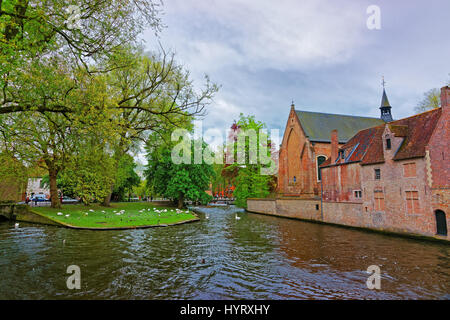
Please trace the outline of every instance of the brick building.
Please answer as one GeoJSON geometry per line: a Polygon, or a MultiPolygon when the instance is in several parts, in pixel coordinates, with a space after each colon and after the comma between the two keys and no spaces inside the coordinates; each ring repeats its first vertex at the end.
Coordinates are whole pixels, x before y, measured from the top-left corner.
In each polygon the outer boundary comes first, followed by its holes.
{"type": "Polygon", "coordinates": [[[335,130],[331,134],[334,144],[332,156],[322,165],[323,201],[336,205],[330,207],[337,215],[341,215],[344,223],[394,231],[450,238],[447,231],[450,178],[448,155],[450,136],[449,130],[450,116],[450,87],[444,87],[441,91],[441,101],[442,107],[403,119],[360,131],[344,145],[338,148],[336,142],[339,132],[335,130]],[[356,204],[356,215],[340,211],[343,203],[356,204]]]}
{"type": "MultiPolygon", "coordinates": [[[[445,86],[441,91],[441,107],[403,119],[393,121],[390,112],[391,108],[384,91],[380,109],[383,121],[375,125],[358,131],[354,136],[347,139],[347,134],[345,130],[342,139],[338,125],[327,126],[331,132],[326,148],[320,149],[316,148],[317,142],[304,138],[302,150],[308,146],[309,160],[317,158],[319,152],[329,152],[327,158],[320,166],[320,184],[311,179],[307,190],[299,188],[301,197],[286,197],[286,193],[282,193],[275,199],[249,199],[247,204],[249,211],[357,227],[450,240],[447,228],[449,222],[448,213],[450,174],[449,158],[450,88],[445,86]],[[314,189],[320,187],[319,196],[302,197],[303,190],[318,192],[314,189]]],[[[290,176],[289,149],[287,159],[284,163],[284,168],[280,163],[281,177],[290,176]]],[[[292,191],[290,180],[287,185],[280,186],[280,191],[292,191]]],[[[296,112],[292,108],[290,118],[295,128],[296,112]]],[[[285,132],[283,143],[285,148],[290,148],[285,132]]],[[[293,169],[311,170],[314,174],[312,163],[308,167],[293,169]]],[[[291,130],[288,120],[287,132],[291,130]]]]}
{"type": "Polygon", "coordinates": [[[331,153],[331,148],[330,131],[336,128],[339,132],[339,144],[343,145],[360,130],[386,123],[380,118],[375,118],[323,113],[302,111],[295,110],[294,104],[292,104],[279,153],[278,188],[278,194],[285,196],[289,196],[309,198],[309,197],[320,196],[320,182],[321,178],[318,166],[330,157],[331,153]]]}

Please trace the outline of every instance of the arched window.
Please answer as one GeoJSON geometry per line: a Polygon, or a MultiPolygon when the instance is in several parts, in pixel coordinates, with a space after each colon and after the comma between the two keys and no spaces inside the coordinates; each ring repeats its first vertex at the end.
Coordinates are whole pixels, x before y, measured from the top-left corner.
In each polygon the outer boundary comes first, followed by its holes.
{"type": "Polygon", "coordinates": [[[446,216],[444,211],[440,210],[436,210],[435,213],[436,220],[436,224],[437,234],[440,235],[447,236],[447,229],[446,216]]]}
{"type": "Polygon", "coordinates": [[[324,156],[318,156],[317,159],[317,181],[321,181],[321,174],[320,165],[324,163],[325,162],[327,158],[324,156]]]}

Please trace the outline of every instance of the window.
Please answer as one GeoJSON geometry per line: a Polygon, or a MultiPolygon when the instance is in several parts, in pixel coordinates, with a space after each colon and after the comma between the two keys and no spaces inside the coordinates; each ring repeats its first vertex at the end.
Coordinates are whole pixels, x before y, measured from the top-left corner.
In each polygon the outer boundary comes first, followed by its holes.
{"type": "Polygon", "coordinates": [[[375,211],[385,211],[384,194],[382,190],[375,190],[374,193],[375,211]]]}
{"type": "Polygon", "coordinates": [[[375,169],[375,178],[376,180],[380,180],[381,176],[381,169],[375,169]]]}
{"type": "Polygon", "coordinates": [[[360,199],[358,198],[362,198],[362,191],[358,190],[355,190],[354,193],[355,198],[360,199]]]}
{"type": "Polygon", "coordinates": [[[296,176],[293,177],[293,181],[295,184],[296,180],[296,176]]]}
{"type": "Polygon", "coordinates": [[[406,191],[406,202],[407,212],[412,214],[413,213],[420,213],[420,209],[419,200],[418,191],[406,191]]]}
{"type": "Polygon", "coordinates": [[[319,204],[316,204],[316,210],[319,210],[319,204]]]}
{"type": "Polygon", "coordinates": [[[404,177],[416,177],[416,164],[414,163],[407,163],[403,165],[403,169],[404,177]]]}
{"type": "Polygon", "coordinates": [[[441,210],[437,210],[435,211],[436,223],[437,235],[447,236],[447,228],[446,217],[445,212],[444,212],[441,210]]]}
{"type": "Polygon", "coordinates": [[[318,156],[317,159],[317,181],[321,181],[321,172],[320,165],[321,165],[325,162],[327,158],[324,156],[318,156]]]}
{"type": "Polygon", "coordinates": [[[392,139],[388,138],[386,140],[386,149],[390,150],[391,148],[391,140],[392,139]]]}

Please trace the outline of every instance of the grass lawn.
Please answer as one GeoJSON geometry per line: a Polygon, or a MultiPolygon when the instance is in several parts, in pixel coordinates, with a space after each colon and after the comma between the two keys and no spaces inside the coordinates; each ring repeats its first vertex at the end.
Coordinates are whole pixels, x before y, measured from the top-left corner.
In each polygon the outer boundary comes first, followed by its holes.
{"type": "Polygon", "coordinates": [[[163,225],[176,223],[198,219],[194,214],[186,209],[180,210],[174,208],[151,205],[152,203],[132,202],[130,203],[114,203],[108,208],[97,205],[86,206],[81,204],[69,205],[62,205],[62,209],[55,209],[48,207],[33,207],[31,210],[47,217],[51,219],[71,226],[87,228],[116,228],[163,225]]]}

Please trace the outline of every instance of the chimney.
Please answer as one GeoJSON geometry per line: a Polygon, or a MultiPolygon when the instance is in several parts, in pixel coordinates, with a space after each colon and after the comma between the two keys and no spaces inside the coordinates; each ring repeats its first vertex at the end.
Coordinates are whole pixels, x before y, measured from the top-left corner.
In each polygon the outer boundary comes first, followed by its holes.
{"type": "Polygon", "coordinates": [[[441,88],[441,94],[440,98],[441,102],[442,110],[450,110],[450,87],[448,86],[446,86],[441,88]]]}
{"type": "Polygon", "coordinates": [[[331,133],[331,164],[334,164],[335,162],[338,157],[338,132],[337,130],[333,130],[331,133]]]}

